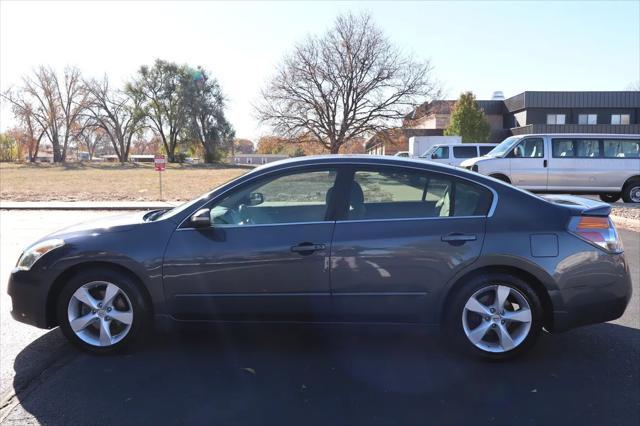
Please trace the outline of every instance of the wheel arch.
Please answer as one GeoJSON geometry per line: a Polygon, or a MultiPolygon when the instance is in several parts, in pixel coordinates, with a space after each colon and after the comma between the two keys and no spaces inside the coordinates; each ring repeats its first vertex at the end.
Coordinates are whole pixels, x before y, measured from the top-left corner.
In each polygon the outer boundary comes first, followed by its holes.
{"type": "Polygon", "coordinates": [[[130,269],[122,265],[116,263],[105,261],[92,261],[75,264],[64,270],[53,282],[47,294],[46,305],[46,319],[47,327],[52,327],[57,326],[56,311],[56,305],[58,297],[64,286],[72,276],[85,270],[108,269],[118,272],[129,277],[141,292],[147,303],[147,307],[153,315],[153,306],[150,293],[144,285],[140,276],[130,269]]]}
{"type": "Polygon", "coordinates": [[[443,322],[448,307],[451,303],[455,294],[463,285],[471,279],[483,275],[487,275],[493,273],[502,273],[515,276],[530,284],[532,288],[540,299],[542,304],[543,314],[543,325],[548,329],[553,329],[553,304],[547,288],[541,280],[533,274],[524,269],[515,266],[495,264],[497,265],[485,265],[465,273],[454,281],[452,285],[448,288],[441,302],[438,317],[439,322],[443,322]]]}
{"type": "Polygon", "coordinates": [[[640,175],[633,175],[626,179],[622,186],[622,189],[624,189],[624,187],[633,181],[640,181],[640,175]]]}
{"type": "Polygon", "coordinates": [[[492,173],[488,175],[491,177],[500,180],[507,183],[511,184],[511,180],[510,179],[506,174],[502,173],[492,173]]]}

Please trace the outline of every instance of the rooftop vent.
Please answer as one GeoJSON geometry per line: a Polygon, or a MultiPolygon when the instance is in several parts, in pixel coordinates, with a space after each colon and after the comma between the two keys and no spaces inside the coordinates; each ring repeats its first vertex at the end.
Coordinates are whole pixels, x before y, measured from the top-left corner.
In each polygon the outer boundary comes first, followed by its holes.
{"type": "Polygon", "coordinates": [[[505,100],[505,97],[502,91],[494,91],[492,95],[492,100],[496,100],[500,101],[501,100],[505,100]]]}

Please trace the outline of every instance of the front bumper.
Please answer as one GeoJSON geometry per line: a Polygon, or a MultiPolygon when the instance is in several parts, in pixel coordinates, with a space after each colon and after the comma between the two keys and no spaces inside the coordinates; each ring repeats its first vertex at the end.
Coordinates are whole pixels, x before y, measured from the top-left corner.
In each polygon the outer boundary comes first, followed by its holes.
{"type": "Polygon", "coordinates": [[[45,284],[46,280],[42,273],[34,271],[29,271],[13,270],[10,276],[8,284],[8,293],[12,301],[12,307],[11,314],[14,319],[21,322],[41,328],[52,328],[52,321],[48,321],[47,314],[47,295],[49,286],[45,284]]]}

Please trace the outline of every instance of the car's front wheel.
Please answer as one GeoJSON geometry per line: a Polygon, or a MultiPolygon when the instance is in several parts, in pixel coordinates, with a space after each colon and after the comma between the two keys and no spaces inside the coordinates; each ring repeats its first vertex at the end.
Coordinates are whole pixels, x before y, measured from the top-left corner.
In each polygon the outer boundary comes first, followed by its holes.
{"type": "Polygon", "coordinates": [[[449,335],[455,343],[466,351],[493,359],[506,359],[522,353],[536,341],[541,331],[543,314],[541,302],[533,289],[523,280],[515,276],[500,273],[477,276],[457,291],[447,311],[447,328],[449,335]]]}
{"type": "Polygon", "coordinates": [[[126,275],[113,270],[106,270],[83,271],[73,276],[67,283],[59,295],[57,309],[58,321],[65,336],[73,343],[85,351],[101,354],[118,352],[143,336],[148,323],[148,311],[144,297],[134,282],[126,275]]]}

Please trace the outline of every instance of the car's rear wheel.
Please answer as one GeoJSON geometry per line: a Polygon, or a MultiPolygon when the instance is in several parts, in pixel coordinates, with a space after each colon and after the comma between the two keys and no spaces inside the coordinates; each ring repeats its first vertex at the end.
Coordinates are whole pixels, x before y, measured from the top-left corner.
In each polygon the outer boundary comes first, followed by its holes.
{"type": "Polygon", "coordinates": [[[111,270],[82,271],[72,277],[62,290],[58,300],[58,321],[63,332],[70,341],[85,351],[102,354],[118,352],[138,340],[144,333],[148,324],[148,311],[144,297],[136,285],[127,275],[111,270]]]}
{"type": "Polygon", "coordinates": [[[600,194],[599,197],[602,201],[609,203],[613,203],[617,201],[621,198],[621,194],[619,193],[612,193],[608,194],[600,194]]]}
{"type": "Polygon", "coordinates": [[[622,191],[622,198],[624,202],[631,203],[640,203],[640,179],[634,178],[625,184],[622,191]]]}
{"type": "Polygon", "coordinates": [[[506,359],[522,353],[536,341],[541,331],[543,314],[541,302],[533,289],[523,280],[515,276],[500,273],[477,276],[458,290],[454,296],[447,313],[447,328],[449,335],[457,346],[468,352],[492,359],[506,359]]]}

